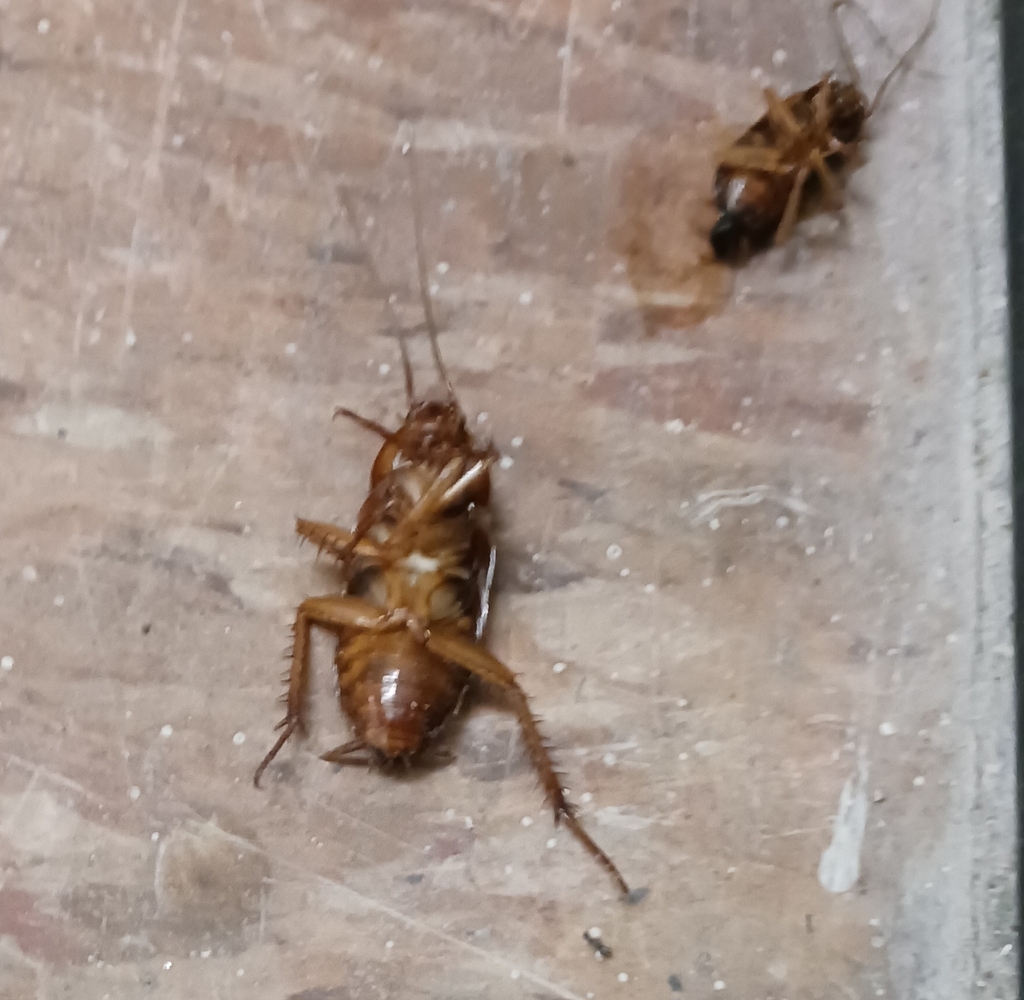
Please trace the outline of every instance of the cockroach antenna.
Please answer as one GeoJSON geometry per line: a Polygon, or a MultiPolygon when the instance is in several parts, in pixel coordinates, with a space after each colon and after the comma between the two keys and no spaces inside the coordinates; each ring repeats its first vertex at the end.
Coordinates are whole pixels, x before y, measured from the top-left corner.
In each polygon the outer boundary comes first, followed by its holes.
{"type": "Polygon", "coordinates": [[[414,131],[410,131],[410,140],[402,146],[403,155],[408,156],[412,192],[414,236],[417,267],[422,305],[433,357],[437,369],[450,401],[455,399],[453,388],[440,351],[437,326],[432,306],[428,283],[428,273],[423,246],[423,229],[418,166],[414,131]]]}

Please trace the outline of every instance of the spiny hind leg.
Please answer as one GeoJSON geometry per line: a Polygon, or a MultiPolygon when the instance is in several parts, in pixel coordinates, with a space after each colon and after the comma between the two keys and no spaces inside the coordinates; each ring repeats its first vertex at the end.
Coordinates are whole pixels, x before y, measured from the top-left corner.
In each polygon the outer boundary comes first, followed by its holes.
{"type": "Polygon", "coordinates": [[[561,819],[584,847],[611,875],[624,895],[629,893],[628,885],[609,856],[596,844],[582,826],[571,803],[566,798],[561,782],[539,730],[525,694],[511,670],[484,649],[465,636],[443,628],[432,628],[426,640],[427,649],[448,661],[460,665],[475,675],[505,690],[512,699],[527,747],[549,803],[553,809],[556,825],[561,819]]]}
{"type": "Polygon", "coordinates": [[[259,765],[252,780],[258,788],[262,774],[290,737],[297,731],[301,733],[305,730],[305,711],[308,698],[310,629],[313,624],[336,630],[343,628],[365,630],[377,624],[380,618],[379,611],[368,603],[355,598],[339,596],[306,599],[298,608],[293,626],[293,641],[291,653],[291,664],[287,678],[287,688],[284,698],[286,709],[285,716],[276,728],[281,730],[279,737],[259,765]]]}

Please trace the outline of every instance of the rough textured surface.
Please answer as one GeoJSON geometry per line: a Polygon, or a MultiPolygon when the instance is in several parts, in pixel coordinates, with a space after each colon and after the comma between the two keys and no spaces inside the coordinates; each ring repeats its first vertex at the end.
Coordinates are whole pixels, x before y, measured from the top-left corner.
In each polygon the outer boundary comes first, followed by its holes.
{"type": "MultiPolygon", "coordinates": [[[[735,277],[703,258],[714,150],[760,113],[759,82],[801,88],[837,62],[822,4],[798,2],[256,0],[44,3],[0,1],[0,524],[0,997],[57,997],[438,998],[1009,998],[1014,992],[1011,648],[997,69],[992,5],[948,0],[921,64],[878,117],[841,226],[821,217],[735,277]],[[634,907],[618,903],[605,876],[545,814],[509,715],[485,696],[451,731],[452,760],[404,777],[330,768],[314,756],[343,738],[321,642],[312,740],[286,749],[260,792],[249,781],[277,720],[279,656],[297,600],[332,587],[332,569],[292,540],[293,514],[349,523],[362,497],[374,441],[329,417],[336,403],[391,420],[402,403],[396,348],[339,191],[352,190],[365,239],[405,321],[417,323],[408,174],[400,149],[416,125],[426,237],[446,353],[463,403],[513,463],[498,473],[502,563],[490,644],[523,676],[591,829],[646,897],[634,907]],[[615,957],[597,963],[581,933],[598,924],[615,957]]],[[[927,16],[909,3],[881,13],[899,46],[927,16]]],[[[874,80],[888,57],[855,36],[874,80]]]]}

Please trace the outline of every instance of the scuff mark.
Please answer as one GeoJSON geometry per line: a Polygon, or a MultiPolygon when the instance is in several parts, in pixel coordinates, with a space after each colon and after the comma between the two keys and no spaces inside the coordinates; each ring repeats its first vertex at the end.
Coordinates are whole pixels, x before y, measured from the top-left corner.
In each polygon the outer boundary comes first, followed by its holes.
{"type": "Polygon", "coordinates": [[[868,805],[866,791],[869,769],[866,747],[862,741],[858,754],[858,774],[846,780],[840,795],[838,810],[834,820],[831,842],[821,856],[818,872],[819,883],[829,892],[842,893],[849,891],[857,882],[860,872],[860,859],[866,827],[868,805]]]}
{"type": "Polygon", "coordinates": [[[56,436],[71,446],[104,450],[116,450],[139,444],[162,446],[172,438],[169,430],[150,416],[128,412],[114,407],[98,405],[70,405],[48,402],[33,414],[20,418],[14,425],[14,432],[23,435],[56,436]]]}
{"type": "Polygon", "coordinates": [[[766,501],[772,501],[795,514],[806,514],[811,512],[811,507],[799,497],[788,495],[768,485],[756,485],[750,487],[710,491],[699,494],[696,499],[697,510],[693,518],[694,524],[709,519],[725,508],[754,506],[766,501]]]}

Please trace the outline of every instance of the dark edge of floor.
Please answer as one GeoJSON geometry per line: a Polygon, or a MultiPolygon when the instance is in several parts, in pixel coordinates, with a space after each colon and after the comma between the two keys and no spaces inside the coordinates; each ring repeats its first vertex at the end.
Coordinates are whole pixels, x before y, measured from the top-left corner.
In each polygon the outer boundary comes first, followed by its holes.
{"type": "Polygon", "coordinates": [[[1024,913],[1024,893],[1019,875],[1020,846],[1024,841],[1024,757],[1021,734],[1024,711],[1022,655],[1024,648],[1024,616],[1021,612],[1021,596],[1024,592],[1024,533],[1020,530],[1024,515],[1024,0],[1002,0],[1002,34],[1006,189],[1009,314],[1009,363],[1011,406],[1013,518],[1014,522],[1015,648],[1016,715],[1017,721],[1017,777],[1018,913],[1018,972],[1023,973],[1020,922],[1020,914],[1024,913]]]}

